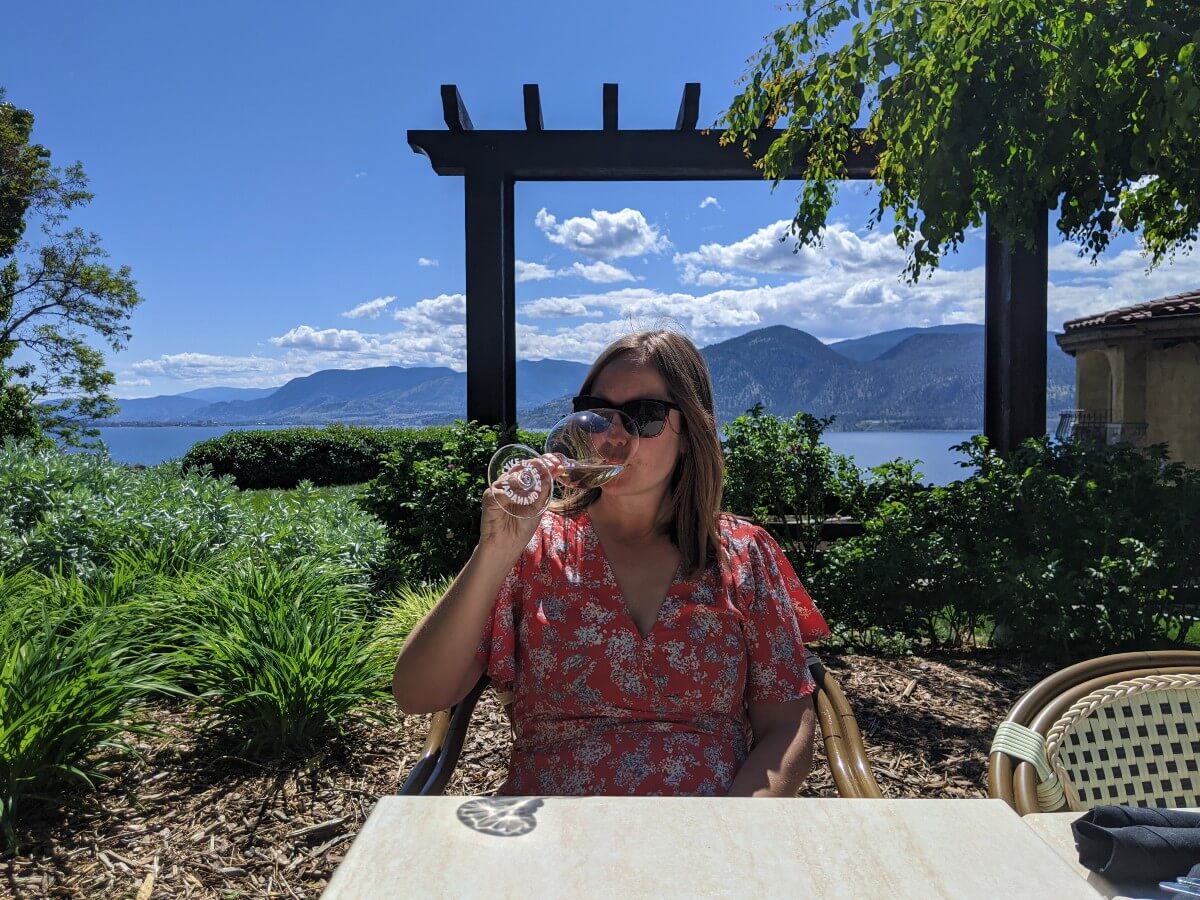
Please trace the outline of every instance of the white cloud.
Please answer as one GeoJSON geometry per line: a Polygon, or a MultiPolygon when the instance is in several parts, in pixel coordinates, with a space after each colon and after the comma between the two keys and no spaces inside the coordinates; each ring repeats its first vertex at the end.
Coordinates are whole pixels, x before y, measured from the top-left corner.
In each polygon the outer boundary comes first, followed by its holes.
{"type": "Polygon", "coordinates": [[[1048,290],[1048,304],[1051,329],[1058,330],[1064,321],[1079,317],[1128,306],[1195,289],[1200,285],[1200,255],[1194,253],[1179,256],[1174,260],[1148,272],[1149,259],[1136,249],[1124,249],[1101,256],[1094,265],[1088,258],[1079,256],[1077,246],[1061,243],[1050,248],[1048,259],[1050,278],[1048,290]]]}
{"type": "Polygon", "coordinates": [[[679,276],[681,283],[692,284],[702,287],[754,287],[757,283],[757,279],[752,276],[740,276],[733,273],[716,271],[711,269],[700,270],[693,263],[687,263],[679,276]]]}
{"type": "Polygon", "coordinates": [[[739,270],[764,274],[812,275],[836,269],[862,270],[873,269],[897,275],[902,271],[906,257],[889,231],[872,231],[860,236],[845,225],[834,223],[826,229],[821,246],[796,248],[796,240],[789,234],[790,220],[781,220],[754,232],[743,239],[727,245],[716,243],[705,244],[695,251],[674,254],[674,263],[686,270],[689,265],[696,271],[709,270],[724,271],[739,270]]]}
{"type": "Polygon", "coordinates": [[[588,264],[577,262],[568,267],[553,269],[543,264],[519,260],[515,260],[515,280],[519,283],[545,280],[563,277],[578,277],[593,283],[613,283],[643,280],[627,270],[599,260],[588,264]]]}
{"type": "Polygon", "coordinates": [[[542,264],[529,262],[517,259],[514,263],[515,267],[515,279],[517,283],[550,279],[556,277],[556,271],[542,264]]]}
{"type": "Polygon", "coordinates": [[[700,210],[711,206],[719,209],[723,209],[717,199],[712,196],[708,196],[703,199],[699,205],[700,210]]]}
{"type": "Polygon", "coordinates": [[[423,267],[435,267],[440,265],[439,261],[434,258],[428,258],[423,256],[418,258],[417,265],[423,267]]]}
{"type": "Polygon", "coordinates": [[[604,313],[599,310],[590,310],[581,300],[563,297],[546,297],[523,304],[520,311],[523,316],[533,318],[582,317],[593,318],[604,318],[604,313]]]}
{"type": "Polygon", "coordinates": [[[327,329],[318,330],[306,325],[300,325],[290,330],[282,336],[269,338],[270,342],[279,347],[317,350],[337,352],[359,352],[367,349],[369,345],[363,334],[355,330],[327,329]]]}
{"type": "Polygon", "coordinates": [[[560,270],[560,274],[577,276],[593,283],[616,283],[626,281],[637,281],[642,279],[627,270],[602,261],[598,261],[590,264],[576,262],[566,269],[560,270]]]}
{"type": "Polygon", "coordinates": [[[366,177],[368,173],[364,171],[360,171],[355,173],[354,178],[359,179],[366,177]]]}
{"type": "Polygon", "coordinates": [[[162,355],[156,359],[148,359],[133,363],[129,368],[133,373],[145,376],[161,376],[198,385],[262,386],[278,384],[282,380],[279,376],[285,369],[283,362],[274,358],[255,356],[227,356],[189,352],[162,355]]]}
{"type": "Polygon", "coordinates": [[[591,217],[572,217],[561,223],[543,207],[535,216],[535,223],[551,242],[560,245],[589,258],[606,260],[662,252],[671,246],[669,240],[650,224],[640,211],[628,208],[613,212],[593,209],[591,217]]]}
{"type": "Polygon", "coordinates": [[[465,322],[466,304],[465,294],[443,294],[433,298],[423,299],[412,306],[394,310],[393,318],[411,327],[434,327],[444,325],[461,325],[465,322]]]}
{"type": "Polygon", "coordinates": [[[372,299],[363,303],[346,312],[340,313],[343,317],[352,319],[365,318],[373,320],[377,319],[387,306],[396,300],[395,296],[389,296],[372,299]]]}

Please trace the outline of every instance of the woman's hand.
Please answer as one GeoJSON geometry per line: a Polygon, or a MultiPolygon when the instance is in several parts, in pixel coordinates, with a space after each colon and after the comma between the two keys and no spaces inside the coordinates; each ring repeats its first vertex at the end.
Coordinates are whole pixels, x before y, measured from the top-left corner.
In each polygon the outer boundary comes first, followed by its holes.
{"type": "MultiPolygon", "coordinates": [[[[511,515],[502,508],[502,504],[508,502],[503,483],[507,476],[503,476],[483,493],[479,546],[485,553],[516,559],[534,534],[540,522],[540,513],[535,513],[524,518],[511,515]]],[[[553,488],[553,479],[561,473],[564,467],[562,460],[557,454],[547,453],[538,458],[548,474],[538,501],[530,505],[531,509],[541,509],[548,494],[553,488]]]]}

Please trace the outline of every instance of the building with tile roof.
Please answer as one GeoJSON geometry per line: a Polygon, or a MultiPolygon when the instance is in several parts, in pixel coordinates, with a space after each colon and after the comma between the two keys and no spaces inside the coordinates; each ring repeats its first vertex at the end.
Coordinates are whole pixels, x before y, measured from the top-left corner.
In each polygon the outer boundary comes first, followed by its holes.
{"type": "Polygon", "coordinates": [[[1076,423],[1085,423],[1091,433],[1111,441],[1133,439],[1169,444],[1172,458],[1200,468],[1200,291],[1192,291],[1065,322],[1064,333],[1056,336],[1060,347],[1076,359],[1076,423]]]}

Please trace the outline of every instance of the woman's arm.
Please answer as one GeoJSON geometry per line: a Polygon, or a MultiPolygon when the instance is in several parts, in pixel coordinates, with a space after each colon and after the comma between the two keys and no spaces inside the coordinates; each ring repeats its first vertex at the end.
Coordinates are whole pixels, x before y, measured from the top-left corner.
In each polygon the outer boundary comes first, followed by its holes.
{"type": "Polygon", "coordinates": [[[760,797],[794,797],[806,779],[812,767],[815,729],[815,712],[812,696],[781,703],[749,703],[749,715],[755,742],[746,761],[735,777],[727,796],[760,797]]]}
{"type": "MultiPolygon", "coordinates": [[[[474,656],[500,589],[540,524],[540,516],[518,518],[503,511],[499,500],[505,475],[483,494],[479,541],[469,560],[445,594],[408,636],[395,663],[392,687],[393,695],[402,713],[419,714],[435,712],[458,703],[467,694],[484,670],[474,656]]],[[[548,453],[541,458],[552,479],[562,471],[562,458],[548,453]]]]}
{"type": "Polygon", "coordinates": [[[448,708],[461,700],[482,672],[483,667],[475,658],[475,652],[492,610],[493,602],[514,562],[507,554],[489,553],[486,548],[477,547],[471,558],[445,594],[413,630],[403,645],[395,664],[392,686],[393,695],[401,711],[407,714],[425,714],[448,708]]]}

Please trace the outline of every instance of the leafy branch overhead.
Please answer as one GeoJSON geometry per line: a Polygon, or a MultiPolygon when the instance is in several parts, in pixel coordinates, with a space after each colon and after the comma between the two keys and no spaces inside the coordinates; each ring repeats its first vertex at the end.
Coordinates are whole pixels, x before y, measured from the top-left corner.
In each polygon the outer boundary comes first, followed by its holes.
{"type": "Polygon", "coordinates": [[[805,245],[818,242],[844,172],[846,152],[869,143],[878,148],[878,203],[870,224],[882,223],[892,209],[896,239],[910,254],[905,274],[913,281],[935,269],[942,254],[955,249],[987,212],[1001,236],[1029,245],[1035,211],[1059,206],[1058,230],[1094,260],[1121,231],[1140,232],[1153,265],[1194,244],[1200,227],[1200,5],[1190,0],[805,0],[790,7],[799,19],[775,31],[753,60],[743,88],[724,115],[725,140],[749,151],[762,128],[786,124],[759,163],[765,176],[778,184],[795,165],[806,174],[791,232],[805,245]]]}

